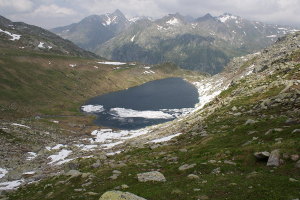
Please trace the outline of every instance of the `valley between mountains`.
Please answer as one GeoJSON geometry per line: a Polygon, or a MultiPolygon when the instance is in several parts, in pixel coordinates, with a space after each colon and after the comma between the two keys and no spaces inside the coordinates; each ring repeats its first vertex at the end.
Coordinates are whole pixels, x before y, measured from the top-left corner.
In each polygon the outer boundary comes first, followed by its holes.
{"type": "MultiPolygon", "coordinates": [[[[182,69],[171,63],[157,64],[142,64],[132,61],[123,63],[110,61],[80,48],[48,31],[22,23],[16,23],[1,17],[0,26],[0,66],[1,70],[0,85],[0,150],[0,199],[24,200],[39,199],[99,199],[103,200],[112,199],[166,199],[215,199],[256,199],[277,200],[282,199],[295,200],[300,198],[300,34],[296,31],[279,38],[271,45],[254,53],[228,59],[223,71],[215,75],[182,69]],[[96,126],[92,123],[94,116],[81,114],[80,107],[87,99],[100,94],[121,90],[147,82],[168,77],[180,77],[195,85],[198,90],[200,101],[191,112],[170,122],[136,130],[119,130],[96,126]]],[[[211,70],[213,74],[220,71],[211,70]]],[[[227,19],[226,15],[221,21],[227,19]]]]}

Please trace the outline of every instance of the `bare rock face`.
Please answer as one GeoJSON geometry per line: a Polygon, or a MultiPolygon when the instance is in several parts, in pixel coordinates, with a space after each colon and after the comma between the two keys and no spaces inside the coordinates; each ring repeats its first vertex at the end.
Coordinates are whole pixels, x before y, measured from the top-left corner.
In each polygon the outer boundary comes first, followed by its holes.
{"type": "Polygon", "coordinates": [[[166,179],[163,174],[157,171],[151,171],[153,172],[149,172],[137,174],[138,180],[140,182],[147,182],[151,181],[156,182],[165,182],[166,180],[166,179]]]}
{"type": "Polygon", "coordinates": [[[114,191],[109,191],[107,192],[106,192],[101,196],[99,200],[146,200],[146,199],[133,194],[128,192],[114,191]]]}
{"type": "Polygon", "coordinates": [[[278,150],[273,150],[271,153],[267,163],[267,167],[268,166],[278,167],[280,164],[280,151],[278,150]]]}

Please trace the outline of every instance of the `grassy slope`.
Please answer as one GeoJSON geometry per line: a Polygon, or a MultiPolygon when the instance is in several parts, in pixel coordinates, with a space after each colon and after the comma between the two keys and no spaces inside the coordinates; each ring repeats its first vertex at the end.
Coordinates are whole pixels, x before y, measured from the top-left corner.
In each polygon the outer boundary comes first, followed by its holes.
{"type": "MultiPolygon", "coordinates": [[[[216,200],[227,199],[233,199],[237,200],[244,199],[254,200],[258,199],[271,200],[294,199],[299,198],[300,182],[291,182],[290,178],[300,180],[299,169],[294,167],[295,162],[286,157],[282,157],[285,162],[279,168],[273,168],[267,167],[265,162],[257,162],[252,153],[259,151],[271,151],[275,149],[281,149],[281,155],[299,154],[300,140],[299,133],[292,133],[296,129],[300,129],[299,123],[287,123],[286,119],[300,119],[299,113],[293,111],[299,103],[290,101],[274,104],[267,109],[259,109],[260,100],[276,96],[282,91],[283,87],[279,85],[259,93],[248,96],[236,94],[240,90],[248,89],[249,85],[245,79],[230,87],[220,95],[219,99],[213,102],[208,106],[217,104],[230,96],[235,97],[230,103],[218,108],[206,116],[204,122],[196,122],[204,125],[209,137],[193,136],[192,133],[201,131],[201,127],[195,131],[195,124],[170,145],[161,147],[151,150],[150,148],[136,149],[114,157],[115,162],[122,161],[128,165],[118,168],[122,173],[117,180],[109,179],[114,168],[107,165],[97,169],[90,167],[99,158],[84,159],[80,161],[79,171],[92,173],[96,176],[90,179],[79,177],[70,179],[64,176],[50,178],[39,183],[28,186],[11,195],[11,199],[45,199],[71,199],[97,200],[105,192],[126,183],[130,188],[124,190],[132,192],[147,199],[173,200],[198,199],[212,199],[216,200]],[[135,174],[151,170],[159,170],[166,176],[167,182],[163,183],[138,183],[135,174]],[[179,171],[178,167],[186,163],[188,164],[197,163],[196,167],[185,171],[179,171]],[[234,105],[242,114],[238,117],[230,113],[234,105]],[[192,173],[197,175],[201,178],[197,180],[188,180],[187,175],[192,173]],[[245,125],[247,119],[255,119],[258,123],[245,125]],[[220,174],[214,174],[210,172],[220,166],[220,174]],[[236,165],[224,164],[225,159],[236,163],[236,165]],[[98,194],[94,196],[88,195],[87,192],[94,192],[98,194]],[[188,152],[180,152],[179,148],[185,148],[188,152]],[[80,192],[74,192],[78,188],[85,188],[80,192]],[[266,134],[270,129],[283,129],[279,131],[274,130],[266,134]],[[213,159],[217,162],[207,162],[213,159]]],[[[286,79],[300,79],[299,64],[294,69],[286,73],[286,79]]],[[[256,87],[273,81],[281,73],[280,71],[251,86],[256,87]]],[[[293,94],[294,90],[300,88],[292,88],[287,92],[293,94]]],[[[204,112],[197,115],[206,115],[204,112]]]]}
{"type": "Polygon", "coordinates": [[[38,114],[42,114],[59,115],[63,114],[72,115],[79,115],[79,106],[85,102],[88,98],[109,92],[119,90],[138,85],[151,80],[174,76],[184,76],[183,74],[189,72],[184,72],[173,66],[168,64],[157,66],[153,69],[158,73],[150,75],[142,75],[144,69],[138,66],[126,65],[117,70],[114,70],[115,66],[97,64],[95,60],[38,53],[27,51],[7,49],[0,49],[0,104],[0,117],[5,119],[12,118],[26,117],[38,114]],[[70,67],[69,64],[77,64],[75,68],[70,67]],[[97,70],[94,66],[98,66],[97,70]]]}

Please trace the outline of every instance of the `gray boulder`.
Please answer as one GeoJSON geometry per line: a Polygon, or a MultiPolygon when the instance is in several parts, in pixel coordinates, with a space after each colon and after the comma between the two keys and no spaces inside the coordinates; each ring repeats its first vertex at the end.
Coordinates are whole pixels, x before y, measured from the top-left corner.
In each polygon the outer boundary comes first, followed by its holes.
{"type": "Polygon", "coordinates": [[[190,164],[192,165],[186,164],[183,165],[178,168],[181,172],[182,171],[193,168],[197,165],[195,164],[190,164]]]}
{"type": "Polygon", "coordinates": [[[271,153],[267,163],[267,166],[271,166],[276,167],[280,165],[280,151],[278,150],[273,150],[271,153]]]}
{"type": "Polygon", "coordinates": [[[109,192],[105,192],[99,199],[100,200],[145,200],[147,199],[138,196],[134,194],[128,192],[114,191],[107,191],[109,192]]]}
{"type": "Polygon", "coordinates": [[[151,172],[141,173],[137,174],[137,177],[139,182],[150,182],[148,181],[165,182],[166,180],[166,179],[163,174],[157,171],[153,171],[151,172]]]}
{"type": "Polygon", "coordinates": [[[260,161],[265,161],[263,160],[267,161],[269,159],[270,155],[270,153],[266,151],[262,152],[258,152],[254,153],[255,158],[260,161]]]}

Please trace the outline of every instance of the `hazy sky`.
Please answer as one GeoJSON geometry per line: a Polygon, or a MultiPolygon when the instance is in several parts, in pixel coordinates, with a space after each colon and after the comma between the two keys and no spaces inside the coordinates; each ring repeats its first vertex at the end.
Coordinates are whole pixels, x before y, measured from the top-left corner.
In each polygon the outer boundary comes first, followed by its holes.
{"type": "Polygon", "coordinates": [[[183,15],[189,15],[195,17],[200,17],[210,12],[214,17],[227,12],[249,19],[270,23],[289,25],[295,25],[300,27],[300,0],[0,0],[0,14],[14,21],[23,21],[27,23],[37,25],[46,28],[50,28],[65,25],[76,22],[89,15],[94,14],[104,14],[119,9],[128,17],[141,16],[149,16],[156,18],[172,13],[180,12],[183,15]]]}

